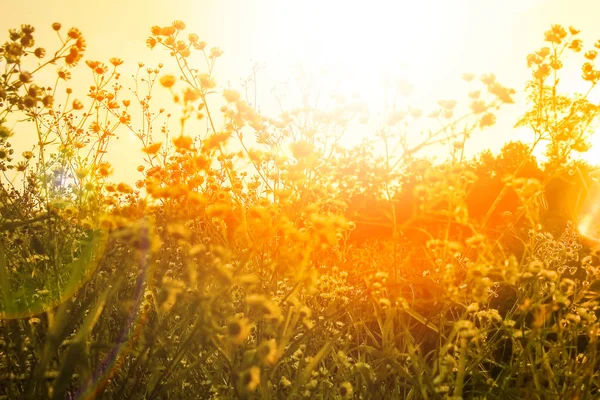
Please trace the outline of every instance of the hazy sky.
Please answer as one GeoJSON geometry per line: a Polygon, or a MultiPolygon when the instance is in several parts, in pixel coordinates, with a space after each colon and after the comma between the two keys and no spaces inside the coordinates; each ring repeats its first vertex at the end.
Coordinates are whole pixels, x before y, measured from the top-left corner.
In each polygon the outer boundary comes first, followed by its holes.
{"type": "MultiPolygon", "coordinates": [[[[276,83],[292,76],[293,67],[300,61],[311,67],[326,68],[341,80],[344,88],[363,92],[367,100],[375,102],[376,89],[382,73],[401,74],[416,83],[417,99],[433,105],[438,98],[456,97],[459,101],[467,98],[460,77],[463,72],[495,73],[501,83],[521,91],[529,75],[525,60],[527,54],[543,45],[543,32],[555,23],[580,28],[585,45],[589,46],[600,37],[600,28],[597,23],[600,4],[599,0],[392,0],[388,1],[286,0],[105,0],[96,2],[79,0],[31,0],[25,3],[14,2],[4,6],[0,18],[0,32],[27,22],[37,27],[38,32],[51,34],[50,23],[58,21],[66,27],[78,26],[88,41],[87,59],[105,60],[114,56],[124,58],[131,72],[140,60],[150,65],[165,61],[165,71],[175,72],[164,51],[150,50],[144,45],[151,25],[167,25],[177,18],[185,21],[189,29],[211,45],[225,49],[217,74],[218,83],[239,87],[240,79],[249,74],[253,62],[263,63],[264,67],[259,76],[260,102],[270,104],[270,90],[276,83]]],[[[523,107],[522,100],[499,113],[499,126],[477,134],[475,147],[497,149],[508,140],[519,138],[511,128],[523,107]]],[[[575,71],[571,80],[564,79],[565,89],[581,90],[577,69],[583,60],[581,54],[571,56],[575,71]]],[[[52,35],[39,41],[51,48],[57,44],[52,35]]],[[[600,150],[596,149],[587,158],[600,157],[600,150]]]]}

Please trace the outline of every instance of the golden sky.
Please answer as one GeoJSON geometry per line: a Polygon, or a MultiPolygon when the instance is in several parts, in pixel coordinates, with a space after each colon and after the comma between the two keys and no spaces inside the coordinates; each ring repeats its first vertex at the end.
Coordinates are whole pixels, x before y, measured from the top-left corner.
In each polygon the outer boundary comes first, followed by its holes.
{"type": "MultiPolygon", "coordinates": [[[[525,60],[527,54],[543,45],[543,32],[556,23],[581,29],[585,45],[591,46],[600,36],[597,18],[600,8],[599,0],[372,0],[368,1],[300,0],[106,0],[97,2],[80,0],[31,0],[25,3],[14,2],[4,6],[0,18],[0,30],[4,32],[23,23],[33,24],[40,33],[49,33],[41,42],[50,48],[57,43],[50,28],[51,22],[60,21],[65,27],[76,26],[82,30],[88,42],[87,59],[107,60],[111,56],[125,59],[125,71],[133,71],[140,60],[151,66],[164,61],[166,72],[176,72],[164,51],[150,50],[144,45],[151,25],[167,25],[177,18],[187,23],[188,31],[196,33],[211,46],[223,47],[225,54],[219,61],[217,80],[223,85],[240,86],[240,80],[249,74],[254,61],[264,65],[259,75],[259,103],[266,114],[277,115],[277,110],[269,111],[272,101],[271,88],[292,76],[299,61],[309,68],[327,69],[343,89],[360,92],[371,105],[378,102],[378,86],[384,74],[401,75],[415,84],[415,101],[433,106],[439,98],[466,99],[466,90],[459,76],[466,72],[495,74],[500,82],[521,92],[529,75],[525,60]]],[[[495,150],[511,139],[531,140],[511,128],[525,105],[519,96],[516,104],[505,108],[498,115],[498,126],[475,135],[471,151],[489,148],[495,150]]],[[[564,90],[583,90],[577,70],[583,55],[571,55],[574,67],[571,79],[563,79],[564,90]]],[[[115,162],[133,172],[137,163],[125,156],[115,162]]],[[[592,161],[600,160],[600,138],[596,138],[597,147],[585,157],[592,161]]],[[[115,151],[128,151],[133,144],[120,143],[115,151]]],[[[126,73],[122,84],[127,85],[126,73]]]]}

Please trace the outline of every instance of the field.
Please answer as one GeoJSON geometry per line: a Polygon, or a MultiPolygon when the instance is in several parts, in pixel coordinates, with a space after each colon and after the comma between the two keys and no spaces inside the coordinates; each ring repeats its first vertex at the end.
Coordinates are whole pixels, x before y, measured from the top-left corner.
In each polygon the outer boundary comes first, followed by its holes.
{"type": "Polygon", "coordinates": [[[301,84],[302,102],[276,115],[264,115],[246,88],[234,88],[216,81],[215,72],[223,51],[206,43],[181,21],[151,28],[145,45],[178,69],[176,74],[164,72],[168,67],[140,65],[133,78],[121,76],[124,59],[87,60],[85,32],[56,23],[37,29],[27,24],[11,30],[0,50],[0,338],[0,398],[57,399],[95,398],[136,399],[599,399],[600,193],[598,168],[577,157],[590,149],[600,109],[590,98],[600,79],[594,62],[600,43],[583,43],[576,28],[553,25],[540,37],[540,46],[520,61],[532,74],[523,90],[528,105],[516,125],[524,132],[522,140],[508,143],[498,152],[485,151],[468,158],[465,149],[475,135],[486,135],[496,122],[499,110],[513,103],[518,91],[503,85],[494,75],[462,75],[466,91],[458,100],[442,99],[429,111],[411,107],[409,90],[403,85],[396,90],[402,101],[384,110],[379,121],[370,120],[363,103],[339,96],[319,108],[311,84],[301,84]],[[589,90],[584,94],[562,93],[559,84],[567,61],[581,64],[581,79],[589,90]],[[114,159],[131,156],[133,147],[141,163],[128,182],[115,180],[114,159]],[[354,130],[369,132],[359,146],[347,147],[343,136],[354,130]],[[71,74],[84,68],[91,78],[87,86],[70,87],[71,74]],[[54,49],[36,47],[36,37],[56,35],[54,49]],[[430,148],[443,148],[443,160],[428,158],[430,148]],[[117,136],[133,136],[134,146],[124,148],[117,136]]]}

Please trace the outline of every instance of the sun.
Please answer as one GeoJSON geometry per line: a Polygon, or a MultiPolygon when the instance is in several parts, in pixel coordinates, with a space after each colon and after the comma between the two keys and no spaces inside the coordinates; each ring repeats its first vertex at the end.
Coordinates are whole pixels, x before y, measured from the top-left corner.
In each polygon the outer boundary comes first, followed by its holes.
{"type": "Polygon", "coordinates": [[[279,21],[279,29],[274,29],[277,33],[282,50],[279,57],[290,64],[299,63],[310,69],[327,72],[329,76],[333,76],[342,89],[357,92],[368,97],[374,95],[372,88],[391,75],[409,75],[415,84],[427,80],[428,76],[440,70],[440,64],[451,57],[467,26],[468,12],[465,0],[449,2],[440,0],[434,1],[385,1],[377,0],[368,2],[330,0],[326,1],[309,0],[302,2],[283,2],[272,10],[273,15],[271,19],[279,21]]]}

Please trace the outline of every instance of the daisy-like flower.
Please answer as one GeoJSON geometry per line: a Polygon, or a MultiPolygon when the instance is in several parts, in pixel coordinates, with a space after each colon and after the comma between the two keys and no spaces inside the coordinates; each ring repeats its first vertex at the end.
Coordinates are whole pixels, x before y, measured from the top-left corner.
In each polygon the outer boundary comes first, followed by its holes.
{"type": "Polygon", "coordinates": [[[238,345],[242,343],[246,340],[250,333],[251,327],[247,318],[239,318],[233,317],[235,318],[230,319],[227,325],[227,334],[232,343],[238,345]]]}
{"type": "Polygon", "coordinates": [[[181,149],[190,150],[193,142],[192,138],[188,136],[180,135],[180,136],[174,139],[173,140],[173,144],[179,149],[181,149]]]}
{"type": "Polygon", "coordinates": [[[80,101],[81,100],[75,99],[72,104],[73,109],[76,110],[80,110],[84,108],[84,106],[82,102],[80,101]]]}
{"type": "Polygon", "coordinates": [[[123,64],[124,61],[123,60],[119,58],[113,57],[114,58],[110,58],[109,61],[112,65],[116,67],[123,64]]]}
{"type": "Polygon", "coordinates": [[[260,368],[253,366],[247,370],[242,373],[240,378],[242,385],[246,390],[253,393],[260,384],[260,368]]]}
{"type": "Polygon", "coordinates": [[[162,145],[162,142],[158,142],[150,145],[142,149],[143,152],[150,155],[153,155],[157,154],[160,149],[162,145]]]}
{"type": "Polygon", "coordinates": [[[157,42],[155,38],[149,37],[146,41],[146,45],[151,49],[152,49],[156,46],[157,42]]]}
{"type": "Polygon", "coordinates": [[[59,68],[58,72],[58,77],[61,79],[66,81],[71,79],[71,72],[63,68],[59,68]]]}
{"type": "Polygon", "coordinates": [[[69,29],[67,34],[69,38],[76,39],[80,38],[82,35],[81,31],[77,28],[73,27],[69,29]]]}
{"type": "Polygon", "coordinates": [[[211,89],[215,87],[216,83],[212,77],[208,74],[204,73],[199,76],[200,83],[203,88],[207,89],[211,89]]]}
{"type": "Polygon", "coordinates": [[[183,21],[179,20],[175,20],[172,24],[173,27],[178,30],[183,30],[186,28],[186,24],[183,21]]]}
{"type": "Polygon", "coordinates": [[[350,382],[343,382],[340,386],[340,396],[344,399],[348,399],[352,397],[353,393],[353,388],[350,382]]]}

